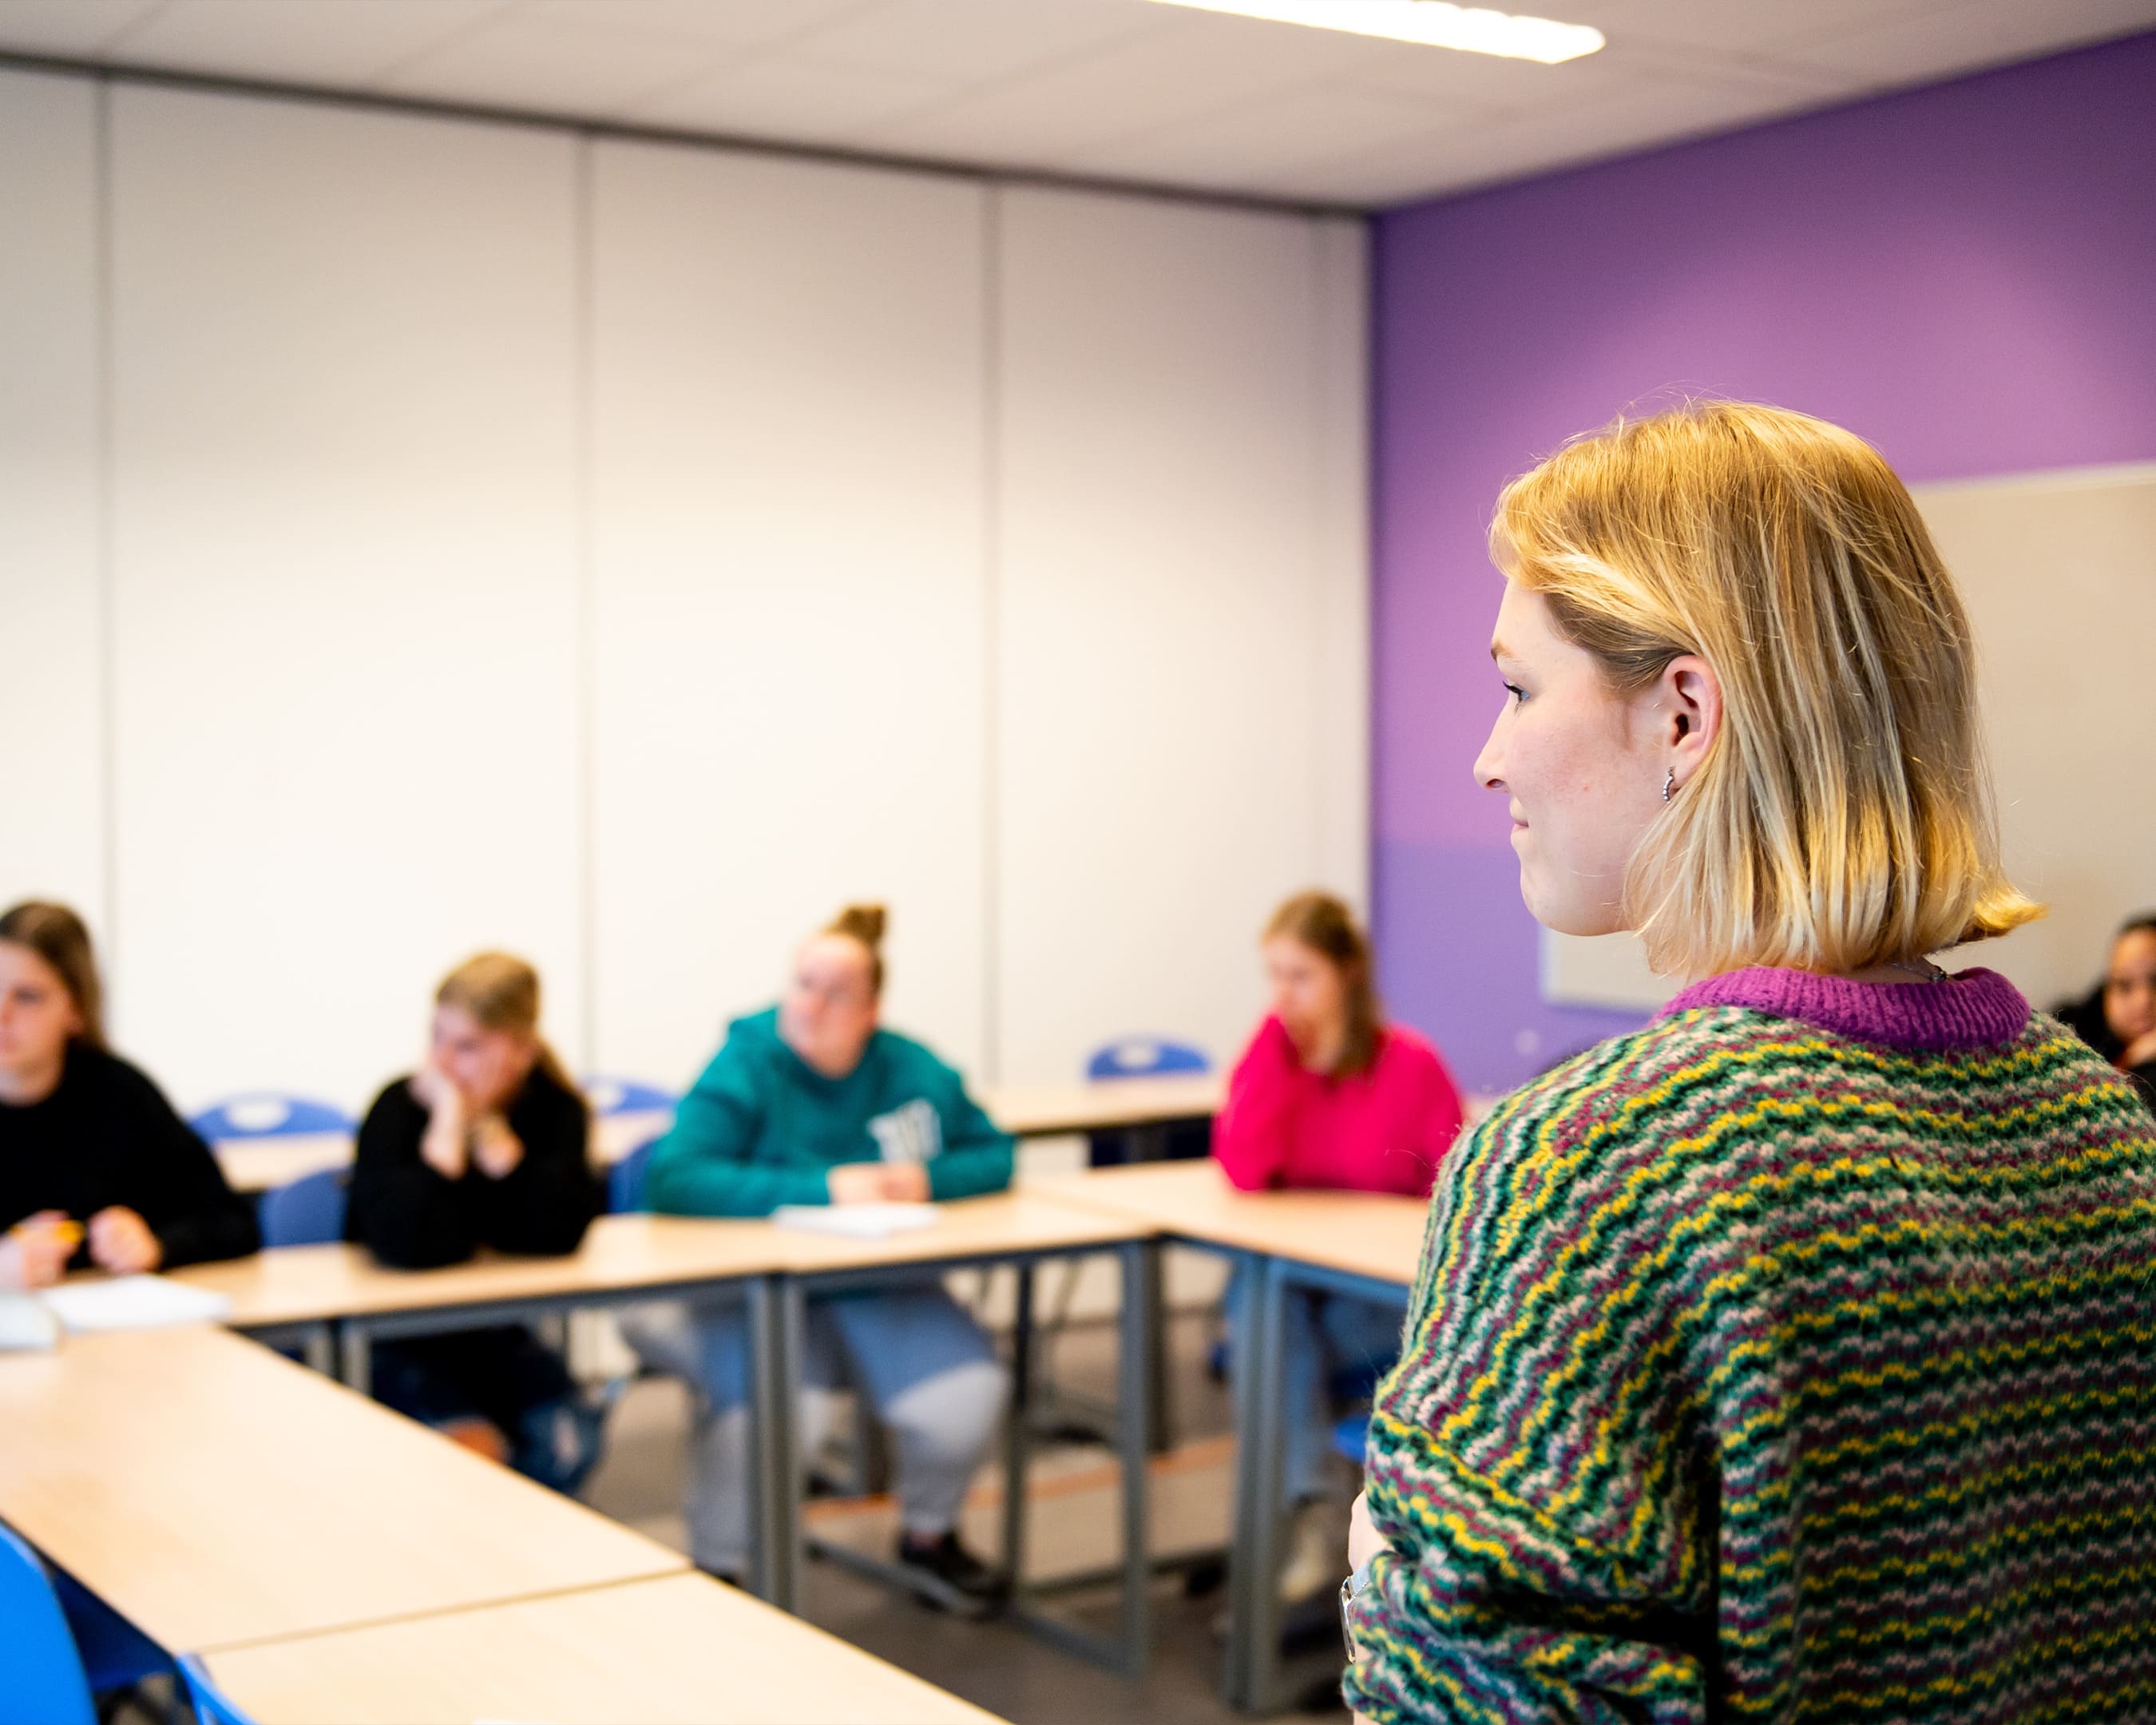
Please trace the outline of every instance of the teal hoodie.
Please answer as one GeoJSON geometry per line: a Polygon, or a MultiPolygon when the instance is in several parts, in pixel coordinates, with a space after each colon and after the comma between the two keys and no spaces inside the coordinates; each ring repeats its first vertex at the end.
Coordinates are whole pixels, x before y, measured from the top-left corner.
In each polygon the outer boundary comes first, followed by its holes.
{"type": "Polygon", "coordinates": [[[1003,1190],[1013,1177],[1014,1145],[967,1094],[960,1075],[921,1044],[886,1029],[875,1030],[858,1066],[843,1079],[827,1079],[806,1065],[778,1036],[776,1008],[732,1021],[726,1041],[679,1106],[672,1129],[654,1147],[646,1173],[645,1199],[652,1211],[694,1215],[762,1216],[780,1205],[828,1203],[827,1173],[834,1165],[883,1160],[925,1162],[934,1199],[954,1199],[1003,1190]]]}

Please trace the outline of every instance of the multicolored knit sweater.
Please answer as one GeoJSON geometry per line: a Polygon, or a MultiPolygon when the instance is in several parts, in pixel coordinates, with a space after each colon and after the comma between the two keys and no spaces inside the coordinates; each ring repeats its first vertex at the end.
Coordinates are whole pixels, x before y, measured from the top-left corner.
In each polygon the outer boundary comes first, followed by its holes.
{"type": "Polygon", "coordinates": [[[1378,1392],[1366,1473],[1373,1521],[1390,1543],[1354,1607],[1348,1699],[1373,1721],[2156,1721],[2156,1122],[2115,1071],[1992,972],[1889,987],[1753,968],[1693,987],[1645,1029],[1600,1045],[1507,1100],[1454,1152],[1438,1182],[1401,1364],[1378,1392]]]}

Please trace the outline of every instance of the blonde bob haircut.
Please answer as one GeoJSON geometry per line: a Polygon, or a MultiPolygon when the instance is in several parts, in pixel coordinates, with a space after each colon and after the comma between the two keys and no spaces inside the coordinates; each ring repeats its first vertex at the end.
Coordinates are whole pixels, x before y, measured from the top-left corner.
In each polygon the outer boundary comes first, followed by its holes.
{"type": "Polygon", "coordinates": [[[1975,699],[1973,639],[1962,601],[1906,489],[1877,452],[1845,429],[1797,413],[1736,403],[1702,403],[1613,424],[1571,444],[1505,489],[1490,531],[1493,560],[1508,577],[1543,597],[1558,631],[1597,660],[1614,693],[1626,697],[1651,686],[1675,656],[1700,655],[1721,682],[1724,721],[1712,752],[1660,815],[1630,862],[1625,909],[1658,973],[1699,977],[1752,963],[1848,973],[2005,932],[2043,913],[2003,876],[1975,699]]]}

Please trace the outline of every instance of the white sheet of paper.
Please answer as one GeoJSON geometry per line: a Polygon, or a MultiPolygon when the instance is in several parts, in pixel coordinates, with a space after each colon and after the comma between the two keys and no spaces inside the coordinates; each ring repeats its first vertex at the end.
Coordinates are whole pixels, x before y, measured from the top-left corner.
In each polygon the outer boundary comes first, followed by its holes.
{"type": "Polygon", "coordinates": [[[142,1329],[221,1320],[230,1313],[230,1301],[223,1295],[193,1288],[152,1275],[141,1275],[69,1282],[44,1291],[39,1298],[69,1332],[142,1329]]]}
{"type": "Polygon", "coordinates": [[[773,1210],[771,1219],[778,1225],[859,1238],[880,1238],[932,1226],[937,1219],[937,1206],[929,1203],[870,1203],[829,1206],[785,1205],[773,1210]]]}
{"type": "Polygon", "coordinates": [[[0,1351],[49,1350],[57,1346],[60,1337],[59,1324],[41,1301],[26,1293],[0,1294],[0,1351]]]}

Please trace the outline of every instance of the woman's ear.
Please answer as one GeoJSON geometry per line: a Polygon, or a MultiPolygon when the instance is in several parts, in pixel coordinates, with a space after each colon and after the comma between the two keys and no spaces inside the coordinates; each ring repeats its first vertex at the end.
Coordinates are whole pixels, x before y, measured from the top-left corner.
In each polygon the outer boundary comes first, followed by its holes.
{"type": "Polygon", "coordinates": [[[1703,764],[1717,739],[1724,713],[1720,681],[1712,665],[1701,655],[1690,654],[1676,656],[1665,667],[1655,691],[1663,716],[1664,740],[1670,750],[1669,762],[1680,786],[1688,782],[1703,764]]]}

